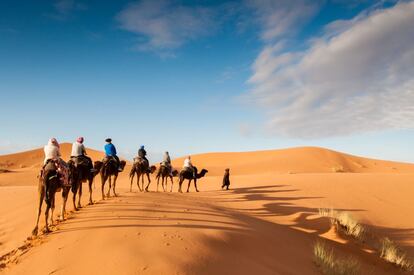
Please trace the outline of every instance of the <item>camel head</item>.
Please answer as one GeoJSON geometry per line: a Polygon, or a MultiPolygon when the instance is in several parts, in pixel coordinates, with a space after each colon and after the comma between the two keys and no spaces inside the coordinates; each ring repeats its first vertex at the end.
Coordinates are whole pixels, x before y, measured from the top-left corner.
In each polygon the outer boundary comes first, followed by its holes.
{"type": "Polygon", "coordinates": [[[126,161],[125,160],[121,160],[120,162],[120,166],[122,170],[123,170],[126,164],[126,161]]]}
{"type": "Polygon", "coordinates": [[[150,166],[150,173],[153,174],[156,170],[157,169],[155,165],[151,165],[153,166],[150,166]]]}
{"type": "Polygon", "coordinates": [[[178,175],[179,173],[177,169],[173,169],[172,172],[173,177],[179,176],[178,175]]]}
{"type": "Polygon", "coordinates": [[[197,178],[200,178],[205,176],[208,172],[208,170],[204,169],[203,168],[199,174],[197,174],[197,178]]]}
{"type": "Polygon", "coordinates": [[[94,164],[94,169],[96,170],[96,174],[98,174],[102,168],[103,166],[103,162],[101,161],[95,161],[94,164]]]}

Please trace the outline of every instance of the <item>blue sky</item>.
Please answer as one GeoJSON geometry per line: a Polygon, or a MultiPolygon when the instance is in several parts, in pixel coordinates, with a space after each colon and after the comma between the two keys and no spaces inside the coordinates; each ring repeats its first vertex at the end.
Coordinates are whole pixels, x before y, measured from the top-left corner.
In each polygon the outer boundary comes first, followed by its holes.
{"type": "Polygon", "coordinates": [[[1,117],[0,154],[23,150],[43,145],[52,136],[61,141],[73,141],[79,134],[85,137],[87,146],[101,150],[105,137],[112,137],[121,155],[130,159],[142,143],[150,150],[150,159],[156,161],[165,149],[175,157],[190,153],[271,149],[306,145],[326,147],[355,154],[387,159],[414,161],[412,141],[414,137],[414,45],[414,5],[412,1],[282,1],[254,0],[236,1],[91,1],[69,0],[45,1],[6,1],[0,1],[0,113],[1,117]]]}

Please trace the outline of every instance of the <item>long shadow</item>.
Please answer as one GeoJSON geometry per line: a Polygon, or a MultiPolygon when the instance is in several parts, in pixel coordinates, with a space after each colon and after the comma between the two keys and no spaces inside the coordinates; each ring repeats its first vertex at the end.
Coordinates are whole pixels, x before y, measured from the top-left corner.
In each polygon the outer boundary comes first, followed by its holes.
{"type": "MultiPolygon", "coordinates": [[[[274,188],[288,188],[290,185],[262,185],[252,187],[236,188],[227,193],[219,193],[216,201],[229,203],[250,202],[258,202],[259,207],[245,209],[233,207],[229,208],[206,203],[198,204],[197,197],[186,196],[184,201],[179,201],[180,197],[174,195],[170,197],[165,196],[165,203],[153,203],[151,197],[130,197],[134,200],[144,200],[140,202],[127,202],[111,201],[86,209],[90,217],[77,217],[69,221],[59,230],[50,235],[60,235],[69,232],[107,229],[140,228],[176,228],[193,230],[197,231],[206,229],[220,231],[225,235],[225,241],[205,236],[199,241],[209,248],[208,255],[203,261],[193,261],[186,264],[191,266],[193,274],[228,274],[229,270],[234,274],[298,274],[297,264],[302,265],[307,274],[319,274],[314,264],[312,253],[313,245],[320,236],[332,229],[328,218],[314,217],[318,213],[318,209],[299,205],[302,200],[315,200],[323,197],[294,196],[282,197],[283,192],[295,193],[301,190],[296,189],[274,190],[274,188]],[[293,216],[293,224],[281,224],[267,219],[281,216],[293,216]],[[146,216],[142,213],[178,215],[175,217],[146,216]],[[104,212],[128,212],[127,216],[113,214],[103,215],[104,212]],[[84,222],[99,222],[95,225],[85,226],[84,222]],[[121,220],[121,224],[112,224],[117,220],[121,220]],[[148,207],[156,207],[159,209],[152,209],[148,207]],[[186,213],[192,216],[187,218],[186,213]]],[[[355,245],[351,242],[339,243],[327,240],[330,246],[339,251],[351,251],[364,259],[363,266],[377,274],[399,274],[394,267],[386,265],[377,257],[355,245]]],[[[411,229],[403,231],[387,228],[378,228],[384,232],[402,240],[412,233],[411,229]]],[[[364,211],[364,209],[342,209],[346,211],[364,211]]]]}

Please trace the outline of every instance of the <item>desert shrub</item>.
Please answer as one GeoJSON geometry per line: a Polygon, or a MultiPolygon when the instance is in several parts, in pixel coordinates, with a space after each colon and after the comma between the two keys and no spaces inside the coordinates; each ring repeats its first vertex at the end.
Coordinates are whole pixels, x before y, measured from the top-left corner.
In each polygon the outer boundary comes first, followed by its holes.
{"type": "Polygon", "coordinates": [[[412,260],[408,258],[406,254],[391,240],[388,238],[383,238],[381,241],[381,257],[387,261],[394,264],[403,269],[409,271],[413,270],[414,264],[412,260]]]}
{"type": "Polygon", "coordinates": [[[332,249],[327,248],[327,246],[322,242],[318,241],[314,246],[314,259],[315,263],[319,268],[323,274],[328,275],[354,275],[359,274],[360,266],[359,262],[355,259],[350,257],[344,259],[336,258],[334,254],[332,249]]]}
{"type": "Polygon", "coordinates": [[[345,172],[345,171],[342,165],[340,165],[332,167],[332,172],[337,173],[345,172]]]}
{"type": "Polygon", "coordinates": [[[339,230],[343,232],[347,235],[351,236],[359,240],[363,240],[365,230],[363,226],[354,218],[350,214],[346,212],[342,212],[331,209],[324,208],[320,208],[318,213],[322,216],[330,218],[332,224],[339,230]]]}

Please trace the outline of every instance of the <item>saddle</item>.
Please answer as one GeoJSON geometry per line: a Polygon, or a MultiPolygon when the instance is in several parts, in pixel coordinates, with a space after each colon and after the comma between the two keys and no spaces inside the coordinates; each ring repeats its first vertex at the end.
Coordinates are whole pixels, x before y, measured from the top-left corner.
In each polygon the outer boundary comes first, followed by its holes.
{"type": "Polygon", "coordinates": [[[144,164],[148,166],[149,166],[149,164],[147,160],[143,158],[138,156],[139,157],[136,157],[133,159],[135,164],[136,163],[144,164]]]}
{"type": "Polygon", "coordinates": [[[118,166],[116,159],[112,156],[105,156],[103,160],[103,164],[105,168],[107,166],[112,162],[117,166],[118,166]]]}
{"type": "Polygon", "coordinates": [[[48,160],[41,170],[40,175],[41,179],[43,179],[46,174],[50,175],[49,178],[50,179],[57,177],[59,178],[60,186],[59,186],[57,191],[60,191],[61,187],[69,187],[71,186],[71,182],[69,178],[70,177],[68,165],[63,160],[59,159],[60,160],[48,160]],[[55,173],[48,173],[49,171],[53,171],[55,173]]]}
{"type": "Polygon", "coordinates": [[[74,163],[76,167],[79,166],[84,166],[88,167],[90,164],[88,159],[83,156],[78,156],[76,157],[71,157],[71,159],[74,163]]]}

